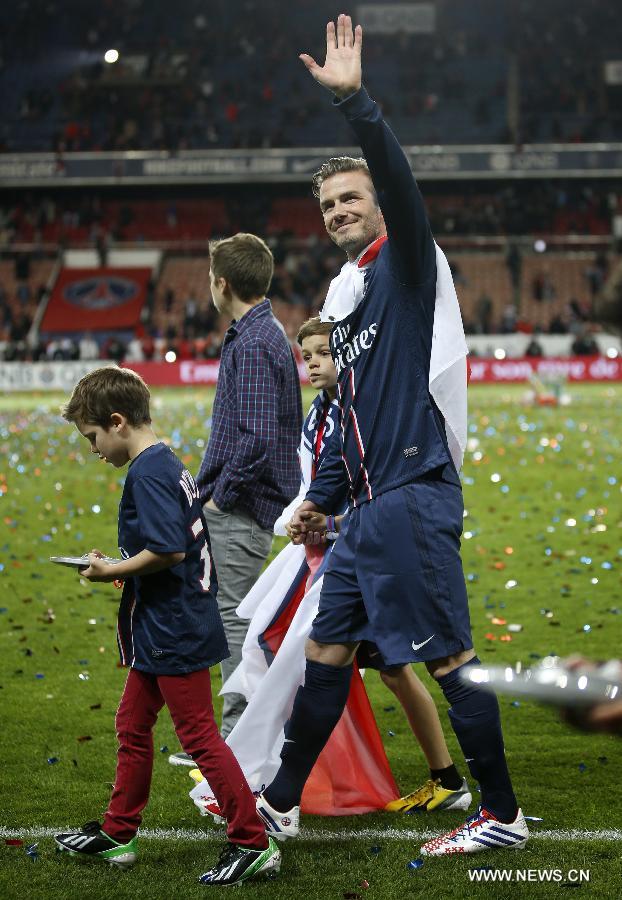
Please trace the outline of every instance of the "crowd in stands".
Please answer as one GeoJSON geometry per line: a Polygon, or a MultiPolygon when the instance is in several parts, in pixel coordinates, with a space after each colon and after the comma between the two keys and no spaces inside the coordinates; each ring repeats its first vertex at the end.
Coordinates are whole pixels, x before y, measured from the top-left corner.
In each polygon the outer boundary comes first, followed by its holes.
{"type": "MultiPolygon", "coordinates": [[[[177,151],[198,148],[350,145],[352,137],[307,76],[297,56],[302,49],[322,58],[322,24],[336,14],[333,0],[297,0],[294,16],[283,0],[252,0],[206,4],[201,0],[114,0],[95,5],[78,0],[23,0],[0,8],[0,90],[5,98],[0,148],[6,151],[126,151],[144,149],[177,151]],[[105,50],[117,47],[120,60],[109,66],[102,60],[105,50]]],[[[620,140],[622,136],[621,87],[605,83],[604,62],[618,59],[622,38],[622,20],[610,0],[593,0],[569,8],[565,0],[514,0],[510,5],[491,0],[436,0],[436,29],[431,33],[365,34],[368,86],[405,144],[620,140]]]]}
{"type": "MultiPolygon", "coordinates": [[[[8,193],[0,197],[0,250],[18,243],[97,246],[101,254],[116,242],[176,241],[199,240],[243,230],[266,235],[324,236],[323,221],[307,184],[286,187],[273,185],[218,188],[197,187],[172,193],[169,199],[143,191],[54,192],[8,193]]],[[[581,235],[611,235],[618,219],[622,225],[622,190],[619,181],[607,180],[538,180],[459,183],[421,182],[434,235],[438,236],[581,235]]]]}
{"type": "MultiPolygon", "coordinates": [[[[150,282],[139,322],[133,334],[113,332],[102,335],[32,335],[31,328],[38,304],[46,303],[48,287],[43,275],[51,276],[53,260],[32,260],[28,254],[18,253],[10,260],[0,261],[0,354],[7,361],[24,359],[47,360],[106,358],[117,360],[160,360],[173,353],[176,359],[217,359],[228,322],[219,317],[209,297],[209,262],[206,254],[165,257],[158,282],[150,282]]],[[[620,257],[607,251],[554,252],[542,254],[522,243],[509,241],[502,250],[480,252],[455,249],[448,254],[460,301],[467,334],[510,334],[521,331],[534,336],[528,353],[537,354],[539,336],[546,334],[570,335],[574,354],[594,353],[593,302],[607,280],[611,268],[620,266],[620,257]]],[[[292,343],[302,322],[320,310],[330,281],[343,262],[340,252],[331,244],[310,235],[306,240],[270,238],[275,258],[275,271],[269,294],[275,312],[292,343]]]]}

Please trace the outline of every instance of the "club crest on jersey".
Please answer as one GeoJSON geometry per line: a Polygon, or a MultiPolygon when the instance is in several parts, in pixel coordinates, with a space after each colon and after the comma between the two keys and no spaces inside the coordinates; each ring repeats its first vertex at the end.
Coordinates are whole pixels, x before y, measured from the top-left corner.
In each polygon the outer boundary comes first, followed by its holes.
{"type": "Polygon", "coordinates": [[[340,375],[344,368],[350,365],[365,351],[370,350],[376,335],[378,326],[375,322],[351,337],[348,329],[339,325],[335,326],[331,334],[331,342],[333,350],[333,354],[337,375],[340,375]]]}

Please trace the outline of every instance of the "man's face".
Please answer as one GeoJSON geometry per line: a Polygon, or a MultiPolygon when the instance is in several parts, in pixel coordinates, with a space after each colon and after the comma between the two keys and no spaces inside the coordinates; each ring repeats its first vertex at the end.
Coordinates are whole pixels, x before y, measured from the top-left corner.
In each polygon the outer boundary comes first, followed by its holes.
{"type": "Polygon", "coordinates": [[[129,455],[126,443],[119,435],[120,423],[114,423],[107,429],[95,424],[78,422],[76,425],[80,433],[90,442],[91,452],[97,454],[99,458],[115,467],[123,467],[129,460],[129,455]]]}
{"type": "Polygon", "coordinates": [[[329,343],[329,335],[312,335],[303,339],[301,347],[302,355],[311,385],[318,390],[335,388],[337,383],[337,374],[331,354],[329,343]]]}
{"type": "Polygon", "coordinates": [[[320,187],[320,205],[326,229],[331,239],[353,260],[375,239],[386,233],[386,229],[373,186],[368,174],[362,170],[337,173],[327,178],[320,187]]]}

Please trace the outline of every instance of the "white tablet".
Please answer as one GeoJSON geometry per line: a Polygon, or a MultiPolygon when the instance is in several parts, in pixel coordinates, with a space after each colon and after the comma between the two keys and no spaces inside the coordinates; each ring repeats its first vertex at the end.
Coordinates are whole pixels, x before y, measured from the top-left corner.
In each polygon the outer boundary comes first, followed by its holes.
{"type": "MultiPolygon", "coordinates": [[[[88,568],[90,564],[88,554],[79,557],[69,556],[54,556],[50,557],[50,561],[58,564],[80,569],[81,568],[88,568]]],[[[102,560],[108,564],[116,564],[122,561],[121,559],[103,557],[102,560]]]]}

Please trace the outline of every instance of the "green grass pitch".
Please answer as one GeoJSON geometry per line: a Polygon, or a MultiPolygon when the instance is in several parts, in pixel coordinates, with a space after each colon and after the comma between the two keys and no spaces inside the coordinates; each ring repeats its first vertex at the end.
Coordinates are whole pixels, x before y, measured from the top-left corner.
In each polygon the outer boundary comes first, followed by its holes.
{"type": "MultiPolygon", "coordinates": [[[[125,674],[118,668],[114,629],[118,594],[111,585],[92,585],[47,562],[49,555],[84,552],[94,546],[114,555],[116,547],[116,513],[124,473],[91,459],[87,444],[58,414],[59,395],[4,396],[0,416],[0,781],[3,814],[0,823],[0,897],[5,898],[186,898],[227,895],[227,891],[199,886],[196,878],[216,858],[221,832],[197,814],[186,793],[192,786],[186,770],[169,767],[166,755],[178,746],[166,711],[156,729],[152,798],[146,811],[139,863],[128,873],[55,855],[51,832],[58,827],[78,825],[103,813],[115,765],[114,715],[125,674]],[[21,837],[23,846],[6,845],[6,839],[21,837]],[[29,856],[24,849],[35,841],[39,847],[29,856]]],[[[463,556],[469,591],[475,645],[484,663],[531,664],[544,655],[580,652],[602,660],[622,653],[622,386],[571,387],[572,405],[555,409],[524,405],[524,388],[477,387],[470,390],[470,441],[463,472],[465,503],[463,556]],[[493,617],[524,626],[517,634],[491,622],[493,617]]],[[[462,813],[402,817],[382,814],[336,819],[305,818],[308,836],[285,844],[281,877],[241,888],[250,896],[268,899],[361,897],[370,900],[395,898],[532,897],[565,896],[569,869],[590,870],[590,880],[571,893],[586,897],[618,898],[622,893],[621,740],[606,735],[583,735],[564,726],[553,710],[504,698],[501,703],[509,764],[524,813],[543,820],[532,824],[533,839],[524,851],[427,860],[419,869],[409,869],[425,834],[459,825],[462,813]],[[478,866],[532,871],[557,870],[562,881],[472,884],[469,873],[478,866]]],[[[156,432],[174,447],[191,472],[196,472],[207,439],[213,391],[180,389],[153,393],[156,432]]],[[[404,792],[418,786],[426,777],[425,762],[392,698],[372,672],[365,679],[395,775],[404,792]]],[[[421,666],[417,669],[438,700],[450,748],[461,770],[467,770],[449,726],[443,699],[421,666]]]]}

